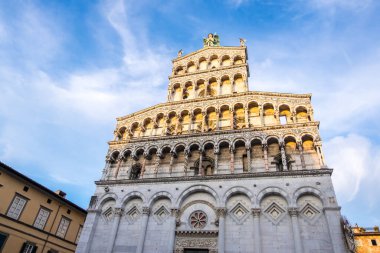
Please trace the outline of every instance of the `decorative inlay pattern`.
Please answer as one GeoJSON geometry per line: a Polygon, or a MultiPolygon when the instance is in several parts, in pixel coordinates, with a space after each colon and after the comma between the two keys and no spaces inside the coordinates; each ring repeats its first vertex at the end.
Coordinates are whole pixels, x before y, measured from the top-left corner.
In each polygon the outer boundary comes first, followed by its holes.
{"type": "Polygon", "coordinates": [[[166,221],[166,220],[170,215],[170,213],[166,207],[162,205],[161,207],[160,207],[155,211],[153,216],[157,223],[160,224],[161,224],[166,221]]]}
{"type": "Polygon", "coordinates": [[[271,204],[265,209],[264,214],[272,223],[276,225],[277,224],[281,221],[284,216],[286,212],[285,211],[280,205],[275,202],[274,202],[271,204]]]}
{"type": "Polygon", "coordinates": [[[133,206],[133,207],[129,209],[126,213],[126,218],[128,221],[128,222],[132,224],[133,223],[140,217],[141,213],[139,210],[136,206],[133,206]]]}
{"type": "Polygon", "coordinates": [[[300,214],[303,218],[310,223],[314,224],[319,218],[321,214],[322,213],[318,210],[319,209],[315,207],[310,203],[308,203],[301,209],[300,214]]]}
{"type": "Polygon", "coordinates": [[[236,204],[229,212],[230,215],[235,222],[240,225],[241,224],[249,217],[249,210],[240,202],[236,204]]]}

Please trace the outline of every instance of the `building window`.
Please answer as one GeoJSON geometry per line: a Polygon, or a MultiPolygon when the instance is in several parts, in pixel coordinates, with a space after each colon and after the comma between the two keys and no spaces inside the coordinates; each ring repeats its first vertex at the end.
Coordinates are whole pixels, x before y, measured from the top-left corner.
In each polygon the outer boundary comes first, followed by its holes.
{"type": "Polygon", "coordinates": [[[50,211],[45,208],[41,207],[39,211],[35,221],[34,223],[34,227],[41,229],[44,229],[45,226],[50,214],[50,211]]]}
{"type": "Polygon", "coordinates": [[[377,241],[374,239],[371,240],[372,246],[377,246],[377,241]]]}
{"type": "Polygon", "coordinates": [[[8,236],[8,234],[2,233],[0,231],[0,252],[2,251],[3,247],[4,246],[8,236]]]}
{"type": "Polygon", "coordinates": [[[34,253],[36,252],[38,247],[33,243],[29,242],[25,242],[22,247],[20,251],[20,253],[34,253]]]}
{"type": "Polygon", "coordinates": [[[80,225],[76,238],[75,243],[77,244],[79,241],[80,237],[83,227],[84,226],[80,225]]]}
{"type": "Polygon", "coordinates": [[[8,210],[7,215],[8,216],[12,218],[18,220],[27,202],[27,199],[19,195],[16,195],[13,200],[11,205],[8,210]]]}
{"type": "Polygon", "coordinates": [[[62,238],[64,238],[68,229],[68,228],[70,224],[70,220],[67,218],[66,217],[62,217],[58,228],[56,234],[58,236],[62,238]]]}

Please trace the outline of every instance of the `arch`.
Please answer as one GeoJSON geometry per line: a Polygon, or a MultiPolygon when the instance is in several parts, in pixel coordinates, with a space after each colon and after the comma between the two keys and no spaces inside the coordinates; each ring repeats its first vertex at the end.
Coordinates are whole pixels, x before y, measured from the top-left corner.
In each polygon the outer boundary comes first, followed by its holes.
{"type": "Polygon", "coordinates": [[[226,139],[222,139],[218,141],[217,146],[219,149],[220,147],[220,145],[224,143],[227,143],[229,148],[230,146],[231,148],[231,144],[230,140],[226,139]]]}
{"type": "Polygon", "coordinates": [[[267,136],[265,140],[266,140],[266,144],[267,142],[268,144],[272,142],[276,142],[279,143],[280,141],[280,137],[275,135],[269,135],[271,136],[267,136]]]}
{"type": "Polygon", "coordinates": [[[240,141],[244,143],[244,146],[246,146],[247,142],[244,138],[238,137],[240,138],[237,138],[233,140],[233,143],[232,146],[234,150],[235,148],[236,143],[240,141]]]}
{"type": "Polygon", "coordinates": [[[208,193],[213,196],[217,205],[220,206],[220,199],[216,191],[210,187],[206,185],[193,185],[195,186],[191,186],[186,189],[180,194],[178,198],[175,206],[178,208],[180,207],[183,202],[187,197],[193,193],[198,192],[204,192],[208,193]]]}
{"type": "Polygon", "coordinates": [[[173,151],[176,152],[181,151],[186,149],[186,144],[184,143],[177,143],[173,148],[172,152],[173,151]]]}
{"type": "Polygon", "coordinates": [[[173,197],[169,192],[165,191],[161,191],[156,193],[148,200],[147,206],[148,204],[149,208],[152,208],[153,205],[158,199],[165,198],[169,199],[171,202],[172,204],[173,202],[173,197]]]}
{"type": "Polygon", "coordinates": [[[251,201],[251,204],[254,205],[254,195],[245,187],[239,186],[235,186],[226,191],[224,195],[223,196],[222,203],[225,207],[226,206],[228,199],[234,195],[239,194],[239,193],[242,194],[246,195],[251,201]]]}
{"type": "Polygon", "coordinates": [[[122,154],[121,157],[126,158],[127,158],[127,157],[132,155],[132,150],[129,148],[124,149],[121,153],[122,154]]]}
{"type": "Polygon", "coordinates": [[[114,200],[116,203],[117,206],[118,196],[116,194],[111,192],[112,193],[106,193],[100,198],[99,199],[96,206],[96,209],[101,209],[103,205],[107,202],[111,200],[114,200]]]}
{"type": "Polygon", "coordinates": [[[309,194],[314,196],[321,200],[324,206],[328,205],[327,204],[327,202],[322,192],[319,190],[313,187],[307,186],[303,187],[301,187],[296,190],[293,194],[293,199],[291,199],[295,202],[293,203],[295,206],[297,202],[300,197],[309,194]]]}
{"type": "Polygon", "coordinates": [[[200,70],[206,70],[208,66],[207,59],[204,57],[200,57],[198,61],[199,69],[200,70]]]}
{"type": "Polygon", "coordinates": [[[288,205],[292,204],[291,203],[291,200],[289,194],[288,196],[287,192],[282,189],[278,187],[268,187],[259,192],[261,193],[259,193],[257,196],[257,200],[256,202],[259,206],[260,205],[262,200],[266,197],[272,195],[277,195],[281,196],[286,200],[288,205]]]}
{"type": "Polygon", "coordinates": [[[243,58],[239,55],[238,55],[234,57],[234,65],[245,63],[243,61],[243,58]]]}
{"type": "Polygon", "coordinates": [[[122,198],[120,202],[122,208],[124,208],[129,200],[133,199],[134,198],[140,198],[142,201],[144,205],[146,203],[146,199],[144,195],[141,192],[137,191],[133,191],[129,193],[122,198]]]}
{"type": "Polygon", "coordinates": [[[196,66],[194,62],[192,61],[190,61],[187,65],[187,73],[191,73],[196,71],[196,66]]]}
{"type": "Polygon", "coordinates": [[[198,146],[198,148],[199,150],[202,146],[199,142],[195,141],[193,142],[191,142],[188,146],[188,147],[190,151],[193,146],[198,146]]]}
{"type": "Polygon", "coordinates": [[[222,55],[221,61],[221,65],[224,66],[229,66],[231,65],[231,61],[230,56],[226,55],[224,55],[223,57],[222,55]]]}
{"type": "Polygon", "coordinates": [[[149,146],[147,149],[147,153],[151,155],[152,154],[151,151],[155,149],[156,151],[157,152],[159,148],[158,147],[157,145],[151,145],[153,146],[149,146]]]}
{"type": "Polygon", "coordinates": [[[214,141],[210,140],[207,140],[203,142],[202,149],[205,150],[206,148],[206,146],[212,145],[214,149],[215,145],[214,141]]]}
{"type": "Polygon", "coordinates": [[[259,142],[261,143],[259,144],[263,144],[263,139],[261,137],[257,136],[256,136],[250,139],[250,141],[251,145],[253,145],[251,144],[257,140],[259,142]]]}

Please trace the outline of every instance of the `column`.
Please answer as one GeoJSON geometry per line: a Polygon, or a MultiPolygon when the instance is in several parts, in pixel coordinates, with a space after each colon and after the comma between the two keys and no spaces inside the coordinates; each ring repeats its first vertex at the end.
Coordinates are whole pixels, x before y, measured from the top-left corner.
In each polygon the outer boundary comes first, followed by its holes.
{"type": "Polygon", "coordinates": [[[325,167],[325,163],[324,156],[321,149],[321,145],[320,143],[316,143],[315,146],[315,148],[319,158],[319,160],[321,167],[325,167]]]}
{"type": "Polygon", "coordinates": [[[202,112],[202,124],[201,131],[204,132],[205,132],[206,124],[206,119],[207,115],[206,112],[202,112]]]}
{"type": "Polygon", "coordinates": [[[141,172],[140,178],[143,178],[144,176],[145,171],[146,159],[146,154],[143,154],[143,158],[141,172]]]}
{"type": "Polygon", "coordinates": [[[234,150],[231,146],[230,151],[230,171],[232,175],[234,172],[234,150]]]}
{"type": "Polygon", "coordinates": [[[311,108],[310,107],[309,112],[310,121],[314,121],[314,117],[313,108],[311,108]]]}
{"type": "Polygon", "coordinates": [[[221,80],[218,80],[217,83],[217,94],[218,96],[221,95],[221,80]]]}
{"type": "Polygon", "coordinates": [[[285,143],[283,142],[281,142],[280,145],[281,159],[282,157],[283,170],[286,171],[288,170],[287,163],[285,148],[284,149],[285,143]]]}
{"type": "Polygon", "coordinates": [[[185,153],[184,164],[184,170],[185,176],[187,176],[188,164],[189,152],[190,151],[186,150],[183,152],[185,153]]]}
{"type": "Polygon", "coordinates": [[[107,249],[107,253],[112,253],[115,241],[117,234],[120,221],[120,219],[123,213],[123,209],[119,208],[115,208],[113,221],[112,228],[109,239],[107,249]]]}
{"type": "Polygon", "coordinates": [[[170,225],[171,230],[170,233],[168,244],[168,253],[173,253],[175,249],[175,245],[176,229],[176,223],[179,213],[179,209],[173,208],[171,210],[170,225]]]}
{"type": "Polygon", "coordinates": [[[295,247],[295,253],[303,253],[303,249],[302,244],[300,232],[298,221],[298,216],[299,212],[297,208],[289,208],[289,210],[288,211],[291,218],[293,234],[293,238],[295,247]]]}
{"type": "Polygon", "coordinates": [[[146,233],[148,222],[150,210],[149,207],[143,207],[142,214],[142,219],[140,235],[137,248],[136,253],[143,253],[143,251],[145,240],[146,233]]]}
{"type": "Polygon", "coordinates": [[[249,125],[249,120],[248,107],[246,107],[244,108],[245,112],[245,127],[248,128],[249,128],[250,124],[249,125]]]}
{"type": "Polygon", "coordinates": [[[263,150],[264,154],[264,158],[265,170],[267,171],[269,170],[268,161],[268,146],[266,143],[262,145],[263,150]]]}
{"type": "Polygon", "coordinates": [[[247,167],[247,172],[252,172],[251,161],[251,151],[250,147],[246,147],[247,159],[247,163],[248,169],[247,167]]]}
{"type": "Polygon", "coordinates": [[[101,180],[105,180],[107,176],[109,168],[111,164],[111,160],[109,156],[107,156],[105,162],[105,166],[102,172],[102,176],[101,180]]]}
{"type": "Polygon", "coordinates": [[[234,128],[234,111],[231,107],[230,110],[230,125],[232,126],[229,128],[233,130],[234,128]]]}
{"type": "Polygon", "coordinates": [[[204,176],[204,170],[202,168],[203,152],[204,151],[200,149],[199,152],[200,152],[199,161],[198,171],[198,175],[204,176]]]}
{"type": "Polygon", "coordinates": [[[193,121],[193,115],[191,112],[189,115],[189,120],[188,133],[191,133],[193,121]]]}
{"type": "Polygon", "coordinates": [[[121,164],[123,160],[123,157],[120,157],[118,160],[117,166],[115,174],[115,179],[117,179],[119,172],[121,164]]]}
{"type": "Polygon", "coordinates": [[[215,166],[214,170],[214,174],[218,174],[218,162],[219,154],[219,150],[215,150],[214,153],[214,166],[215,166]]]}
{"type": "Polygon", "coordinates": [[[220,114],[219,109],[216,109],[216,130],[219,130],[219,126],[220,114]]]}
{"type": "Polygon", "coordinates": [[[95,232],[100,215],[101,211],[93,209],[90,209],[86,212],[88,212],[81,236],[77,247],[77,252],[82,253],[90,253],[92,243],[95,232]]]}
{"type": "Polygon", "coordinates": [[[275,119],[276,117],[277,124],[281,124],[280,119],[279,111],[276,109],[274,113],[275,119]]]}
{"type": "Polygon", "coordinates": [[[155,177],[157,177],[159,166],[160,159],[160,155],[158,152],[156,155],[155,165],[154,174],[155,172],[155,177]]]}
{"type": "Polygon", "coordinates": [[[263,108],[259,105],[260,107],[259,111],[261,123],[261,126],[264,126],[265,125],[263,112],[263,108]]]}
{"type": "Polygon", "coordinates": [[[297,142],[297,146],[300,154],[301,164],[302,169],[305,169],[306,168],[304,156],[302,142],[297,142]]]}
{"type": "Polygon", "coordinates": [[[260,221],[260,217],[261,209],[259,208],[252,208],[253,219],[254,233],[254,252],[257,253],[261,253],[261,240],[260,221]]]}
{"type": "Polygon", "coordinates": [[[224,253],[225,249],[225,222],[226,208],[218,208],[217,211],[219,225],[218,238],[218,253],[224,253]]]}
{"type": "Polygon", "coordinates": [[[171,177],[173,165],[174,161],[174,159],[176,155],[174,151],[171,152],[171,157],[169,165],[169,174],[171,177]]]}

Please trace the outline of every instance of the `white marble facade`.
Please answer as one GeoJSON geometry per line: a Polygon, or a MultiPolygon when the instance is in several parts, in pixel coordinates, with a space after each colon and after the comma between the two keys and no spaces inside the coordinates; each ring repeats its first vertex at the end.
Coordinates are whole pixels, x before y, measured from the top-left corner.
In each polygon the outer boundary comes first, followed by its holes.
{"type": "Polygon", "coordinates": [[[168,102],[118,119],[114,141],[109,142],[110,147],[102,177],[96,184],[96,190],[91,200],[86,221],[77,248],[77,253],[171,253],[175,252],[264,253],[346,253],[340,222],[340,208],[337,203],[331,179],[332,170],[327,167],[324,161],[318,127],[320,122],[314,121],[310,94],[299,95],[248,91],[247,79],[249,75],[245,45],[237,47],[206,46],[202,49],[173,60],[173,69],[168,90],[168,102]]]}

